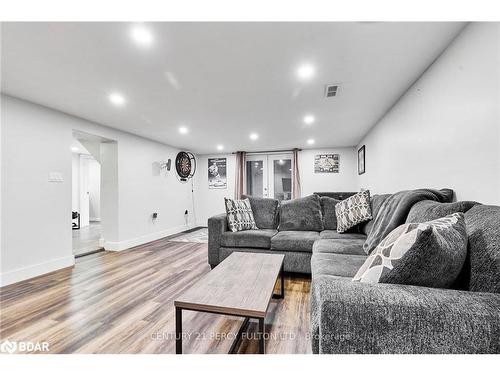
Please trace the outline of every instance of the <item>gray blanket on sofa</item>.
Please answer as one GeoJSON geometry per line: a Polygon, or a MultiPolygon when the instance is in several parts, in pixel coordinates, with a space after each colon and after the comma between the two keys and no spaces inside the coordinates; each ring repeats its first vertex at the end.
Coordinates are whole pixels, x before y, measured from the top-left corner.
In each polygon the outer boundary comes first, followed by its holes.
{"type": "Polygon", "coordinates": [[[412,206],[416,203],[423,200],[432,200],[443,203],[451,202],[453,197],[453,190],[447,189],[436,190],[432,189],[417,189],[415,190],[403,191],[393,194],[386,199],[381,206],[376,217],[374,220],[372,228],[363,246],[365,253],[370,254],[385,237],[394,229],[404,223],[412,206]]]}

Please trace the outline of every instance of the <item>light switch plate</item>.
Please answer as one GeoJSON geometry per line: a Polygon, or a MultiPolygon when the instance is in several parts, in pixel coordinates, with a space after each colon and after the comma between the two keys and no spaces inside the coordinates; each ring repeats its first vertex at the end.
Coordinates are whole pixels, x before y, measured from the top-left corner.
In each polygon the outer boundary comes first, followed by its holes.
{"type": "Polygon", "coordinates": [[[62,183],[64,180],[62,174],[59,172],[50,172],[48,177],[48,181],[50,182],[57,183],[62,183]]]}

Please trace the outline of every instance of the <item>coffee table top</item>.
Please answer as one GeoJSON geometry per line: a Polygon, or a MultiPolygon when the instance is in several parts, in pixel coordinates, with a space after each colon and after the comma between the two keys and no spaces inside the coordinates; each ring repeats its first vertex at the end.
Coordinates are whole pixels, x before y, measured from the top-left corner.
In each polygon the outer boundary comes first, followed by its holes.
{"type": "Polygon", "coordinates": [[[234,252],[174,301],[174,306],[199,311],[210,312],[259,318],[265,317],[284,258],[283,254],[248,253],[240,252],[234,252]]]}

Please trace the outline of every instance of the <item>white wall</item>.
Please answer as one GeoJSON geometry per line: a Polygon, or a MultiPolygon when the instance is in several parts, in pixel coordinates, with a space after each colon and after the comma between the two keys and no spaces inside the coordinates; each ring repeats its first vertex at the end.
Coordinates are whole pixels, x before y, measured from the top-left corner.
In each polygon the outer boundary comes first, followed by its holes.
{"type": "Polygon", "coordinates": [[[73,153],[72,156],[72,211],[80,212],[80,191],[79,187],[80,175],[80,157],[78,153],[73,153]]]}
{"type": "Polygon", "coordinates": [[[214,215],[225,212],[224,203],[224,198],[234,198],[235,168],[236,159],[234,154],[215,154],[213,155],[198,155],[197,173],[195,175],[195,199],[196,213],[198,225],[206,226],[208,218],[214,215]],[[208,158],[227,158],[227,165],[226,169],[227,177],[227,189],[208,189],[208,158]]]}
{"type": "MultiPolygon", "coordinates": [[[[356,191],[358,182],[357,179],[357,165],[356,152],[354,148],[331,148],[329,149],[304,150],[299,153],[299,167],[301,178],[302,196],[310,195],[315,192],[326,191],[356,191]],[[316,154],[334,153],[340,155],[340,166],[339,173],[330,173],[314,174],[314,158],[316,154]]],[[[213,155],[200,155],[198,158],[198,171],[195,177],[195,196],[197,212],[198,225],[207,225],[207,220],[211,216],[225,212],[224,203],[224,197],[233,198],[234,194],[235,168],[235,155],[231,154],[215,154],[213,155]],[[208,178],[207,173],[208,163],[208,159],[218,157],[227,158],[227,189],[208,189],[208,178]]]]}
{"type": "Polygon", "coordinates": [[[90,221],[100,221],[100,208],[101,202],[100,196],[101,174],[101,168],[99,162],[92,158],[89,162],[89,168],[88,170],[89,174],[88,178],[89,198],[89,215],[90,221]]]}
{"type": "Polygon", "coordinates": [[[359,177],[359,187],[367,188],[376,193],[393,192],[403,189],[426,187],[442,188],[447,187],[455,189],[458,200],[474,200],[491,204],[500,204],[500,27],[498,23],[473,23],[468,26],[441,56],[367,135],[360,145],[366,144],[366,173],[359,177]]]}
{"type": "Polygon", "coordinates": [[[328,149],[322,149],[304,150],[299,153],[299,168],[301,179],[302,196],[306,196],[316,192],[325,192],[356,191],[357,187],[357,163],[355,148],[332,148],[328,149]],[[314,157],[319,154],[339,154],[339,173],[314,173],[314,157]]]}
{"type": "Polygon", "coordinates": [[[96,124],[18,99],[1,95],[2,155],[2,189],[1,284],[7,284],[73,264],[71,228],[72,190],[71,151],[72,131],[76,130],[115,140],[116,144],[103,144],[117,155],[114,178],[103,178],[102,198],[113,183],[113,179],[118,180],[116,199],[100,216],[109,218],[107,225],[103,225],[103,231],[115,234],[105,237],[107,250],[120,250],[168,235],[185,229],[184,210],[192,211],[191,186],[180,183],[176,178],[174,169],[165,175],[157,176],[152,173],[152,163],[170,158],[175,159],[178,149],[96,124]],[[64,179],[64,183],[48,183],[48,172],[60,172],[64,179]],[[158,220],[154,224],[151,219],[152,212],[159,212],[158,220]]]}

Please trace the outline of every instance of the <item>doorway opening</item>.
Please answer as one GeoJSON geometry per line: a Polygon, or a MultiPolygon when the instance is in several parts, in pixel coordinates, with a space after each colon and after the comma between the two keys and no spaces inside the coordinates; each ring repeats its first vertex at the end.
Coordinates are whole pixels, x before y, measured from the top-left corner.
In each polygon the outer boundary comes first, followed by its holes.
{"type": "Polygon", "coordinates": [[[112,141],[96,136],[85,133],[74,131],[71,148],[72,155],[72,247],[74,256],[76,257],[104,250],[104,244],[103,227],[106,214],[103,215],[104,202],[106,195],[103,191],[103,181],[107,178],[101,174],[108,168],[101,168],[101,163],[107,159],[103,157],[104,145],[112,141]]]}
{"type": "Polygon", "coordinates": [[[278,154],[251,154],[246,157],[246,191],[248,195],[260,197],[272,197],[279,201],[286,200],[290,200],[292,195],[292,153],[280,153],[278,154]]]}

